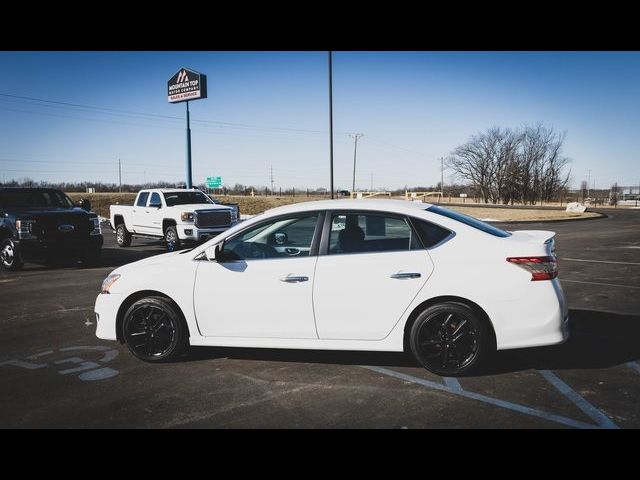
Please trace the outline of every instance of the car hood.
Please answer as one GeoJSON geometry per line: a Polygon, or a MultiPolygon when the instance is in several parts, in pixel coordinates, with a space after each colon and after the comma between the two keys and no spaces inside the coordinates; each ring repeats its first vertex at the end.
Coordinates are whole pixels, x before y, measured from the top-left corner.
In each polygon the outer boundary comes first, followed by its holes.
{"type": "Polygon", "coordinates": [[[18,215],[38,217],[39,216],[44,216],[53,217],[57,215],[62,216],[87,217],[90,213],[79,207],[69,208],[57,208],[35,207],[6,207],[9,208],[18,215]]]}
{"type": "Polygon", "coordinates": [[[173,207],[170,207],[182,212],[192,212],[198,210],[230,210],[233,208],[231,207],[215,204],[186,204],[184,205],[177,205],[173,207]]]}
{"type": "Polygon", "coordinates": [[[181,256],[186,259],[190,259],[191,258],[189,249],[179,251],[156,255],[134,262],[121,266],[116,269],[111,273],[122,274],[128,272],[126,271],[137,269],[142,266],[149,266],[166,264],[168,262],[176,261],[181,256]]]}

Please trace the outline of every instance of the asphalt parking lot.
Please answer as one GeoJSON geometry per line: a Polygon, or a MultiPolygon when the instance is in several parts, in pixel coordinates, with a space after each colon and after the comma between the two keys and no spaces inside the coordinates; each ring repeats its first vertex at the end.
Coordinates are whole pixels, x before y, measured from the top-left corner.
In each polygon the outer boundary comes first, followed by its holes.
{"type": "Polygon", "coordinates": [[[356,427],[399,428],[640,428],[640,210],[608,210],[608,218],[585,221],[500,225],[508,229],[538,229],[555,230],[561,279],[569,303],[571,338],[561,346],[499,352],[492,366],[481,375],[456,379],[439,377],[419,368],[408,355],[392,353],[325,352],[293,350],[198,348],[184,361],[154,366],[136,360],[123,345],[96,339],[93,306],[102,279],[116,266],[163,252],[161,244],[137,240],[128,250],[116,247],[112,232],[106,229],[102,265],[95,268],[27,266],[19,274],[0,272],[0,428],[43,428],[239,427],[316,428],[356,427]]]}

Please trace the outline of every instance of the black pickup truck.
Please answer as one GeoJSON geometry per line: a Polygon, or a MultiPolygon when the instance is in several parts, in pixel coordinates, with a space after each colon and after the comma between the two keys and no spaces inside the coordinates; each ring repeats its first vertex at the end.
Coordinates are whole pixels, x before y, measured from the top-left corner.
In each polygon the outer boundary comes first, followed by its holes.
{"type": "Polygon", "coordinates": [[[90,211],[90,203],[86,200],[77,206],[66,194],[58,190],[46,188],[0,188],[0,263],[4,269],[12,271],[19,270],[25,261],[48,263],[71,258],[88,263],[94,263],[99,259],[103,241],[98,215],[90,211]]]}

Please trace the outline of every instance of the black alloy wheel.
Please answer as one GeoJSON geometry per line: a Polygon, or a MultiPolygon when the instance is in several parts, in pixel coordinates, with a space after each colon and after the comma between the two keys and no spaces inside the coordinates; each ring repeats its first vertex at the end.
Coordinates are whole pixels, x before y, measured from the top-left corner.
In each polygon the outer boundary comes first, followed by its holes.
{"type": "Polygon", "coordinates": [[[123,323],[123,336],[128,348],[137,358],[149,362],[163,362],[175,359],[186,349],[188,341],[188,334],[185,324],[174,303],[163,297],[148,297],[137,301],[126,311],[123,323]]]}
{"type": "Polygon", "coordinates": [[[477,315],[472,309],[465,305],[456,303],[444,303],[427,308],[416,320],[411,329],[410,345],[413,355],[423,367],[434,373],[445,376],[459,376],[477,370],[479,366],[492,351],[492,336],[484,320],[477,315]]]}

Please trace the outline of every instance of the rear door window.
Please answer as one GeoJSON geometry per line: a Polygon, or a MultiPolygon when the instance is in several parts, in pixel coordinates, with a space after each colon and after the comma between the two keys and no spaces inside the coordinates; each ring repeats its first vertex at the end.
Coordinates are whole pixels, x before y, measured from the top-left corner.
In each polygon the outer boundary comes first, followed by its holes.
{"type": "Polygon", "coordinates": [[[422,248],[406,218],[399,216],[390,216],[383,214],[368,213],[358,214],[333,214],[331,224],[331,231],[329,243],[329,254],[368,253],[376,252],[405,251],[422,248]]]}

